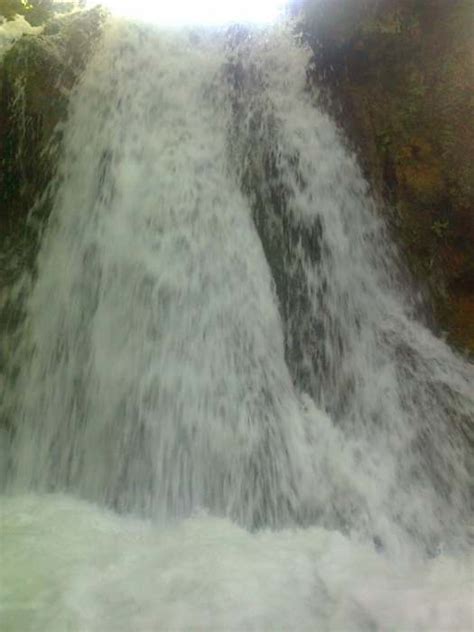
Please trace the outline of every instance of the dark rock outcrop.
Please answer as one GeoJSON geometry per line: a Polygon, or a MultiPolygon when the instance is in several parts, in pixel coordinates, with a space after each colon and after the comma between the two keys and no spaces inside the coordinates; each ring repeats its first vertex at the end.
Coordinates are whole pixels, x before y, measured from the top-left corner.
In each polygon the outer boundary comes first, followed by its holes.
{"type": "MultiPolygon", "coordinates": [[[[40,232],[51,208],[51,183],[55,171],[61,138],[61,123],[66,119],[70,92],[76,84],[100,36],[105,17],[103,10],[97,9],[76,13],[48,21],[40,35],[25,35],[10,48],[0,62],[0,392],[8,394],[8,384],[15,379],[15,369],[7,359],[12,357],[17,340],[14,334],[22,317],[22,284],[16,284],[24,272],[33,272],[35,258],[40,240],[40,232]]],[[[0,428],[10,428],[8,406],[3,406],[0,428]]]]}
{"type": "Polygon", "coordinates": [[[18,258],[32,255],[32,248],[26,245],[32,242],[36,227],[34,219],[39,219],[47,213],[49,204],[45,192],[54,172],[61,132],[58,124],[66,119],[68,107],[68,96],[80,76],[100,34],[105,14],[99,9],[82,12],[49,21],[40,35],[24,36],[15,43],[0,63],[0,248],[2,265],[1,269],[0,288],[19,266],[18,258]]]}
{"type": "Polygon", "coordinates": [[[303,30],[315,53],[316,65],[311,80],[326,88],[326,105],[335,116],[358,155],[366,175],[389,220],[403,256],[421,286],[427,288],[433,304],[436,327],[447,334],[449,341],[459,348],[474,354],[474,47],[472,36],[474,25],[474,3],[469,0],[303,0],[303,30]]]}

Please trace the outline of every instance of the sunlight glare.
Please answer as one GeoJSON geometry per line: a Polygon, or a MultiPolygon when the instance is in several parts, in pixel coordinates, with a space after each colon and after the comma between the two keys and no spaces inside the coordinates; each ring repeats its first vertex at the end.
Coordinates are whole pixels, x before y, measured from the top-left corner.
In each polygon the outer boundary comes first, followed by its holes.
{"type": "MultiPolygon", "coordinates": [[[[139,19],[164,25],[185,25],[189,24],[214,25],[214,26],[235,23],[250,23],[263,24],[275,21],[284,5],[284,0],[103,0],[99,3],[108,8],[112,13],[127,17],[139,19]]],[[[98,5],[97,0],[89,0],[89,5],[98,5]]]]}

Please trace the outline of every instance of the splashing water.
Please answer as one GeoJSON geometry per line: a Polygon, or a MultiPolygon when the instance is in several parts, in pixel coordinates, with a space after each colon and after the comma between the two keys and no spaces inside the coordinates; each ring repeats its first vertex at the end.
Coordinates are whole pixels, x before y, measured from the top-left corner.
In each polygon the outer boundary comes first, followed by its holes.
{"type": "Polygon", "coordinates": [[[112,19],[99,49],[72,98],[61,162],[55,182],[55,205],[44,237],[4,400],[15,430],[9,444],[3,522],[8,543],[1,615],[13,629],[143,630],[180,629],[467,629],[470,624],[471,558],[468,553],[472,492],[473,369],[413,318],[416,307],[405,295],[389,241],[375,215],[357,166],[345,149],[331,120],[317,108],[305,82],[309,53],[295,42],[290,28],[279,26],[257,32],[234,29],[224,33],[183,29],[172,33],[112,19]],[[20,583],[33,559],[38,572],[25,587],[20,583]],[[134,520],[109,514],[106,507],[137,516],[134,520]],[[44,492],[78,496],[99,506],[62,496],[43,496],[44,492]]]}
{"type": "Polygon", "coordinates": [[[368,547],[350,541],[340,534],[316,528],[295,531],[263,532],[251,534],[226,520],[203,515],[190,518],[175,526],[159,529],[145,522],[117,517],[103,510],[69,498],[21,497],[7,500],[3,507],[3,528],[8,540],[0,569],[0,604],[0,622],[5,630],[116,632],[178,630],[350,630],[356,632],[371,630],[453,630],[466,631],[472,628],[472,558],[460,561],[440,557],[427,563],[395,568],[368,547]]]}

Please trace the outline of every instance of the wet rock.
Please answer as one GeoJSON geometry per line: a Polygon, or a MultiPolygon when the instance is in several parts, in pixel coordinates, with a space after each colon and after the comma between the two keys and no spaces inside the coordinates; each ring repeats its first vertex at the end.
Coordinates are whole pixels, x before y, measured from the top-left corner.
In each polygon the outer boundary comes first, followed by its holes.
{"type": "Polygon", "coordinates": [[[403,255],[419,284],[427,290],[432,302],[436,328],[447,335],[450,342],[459,348],[474,353],[474,101],[474,46],[472,38],[474,19],[471,0],[359,0],[305,0],[303,30],[315,53],[315,68],[309,78],[325,88],[325,103],[337,119],[359,157],[366,175],[388,218],[403,255]]]}
{"type": "MultiPolygon", "coordinates": [[[[40,232],[51,208],[51,182],[56,167],[61,135],[61,123],[66,119],[70,92],[77,82],[99,38],[105,18],[104,11],[97,9],[50,20],[39,35],[24,35],[10,48],[0,62],[0,392],[7,402],[9,386],[15,379],[16,369],[7,360],[12,357],[17,342],[15,333],[22,318],[23,296],[28,293],[29,273],[33,273],[40,232]]],[[[12,432],[7,404],[0,419],[0,432],[12,432]]]]}
{"type": "Polygon", "coordinates": [[[30,253],[24,242],[30,239],[36,229],[34,224],[46,216],[49,206],[45,192],[54,172],[61,132],[58,126],[67,116],[69,94],[80,76],[99,36],[105,16],[100,8],[51,20],[45,26],[41,34],[22,36],[5,55],[0,65],[0,231],[2,261],[2,276],[10,274],[17,266],[17,255],[30,253]]]}

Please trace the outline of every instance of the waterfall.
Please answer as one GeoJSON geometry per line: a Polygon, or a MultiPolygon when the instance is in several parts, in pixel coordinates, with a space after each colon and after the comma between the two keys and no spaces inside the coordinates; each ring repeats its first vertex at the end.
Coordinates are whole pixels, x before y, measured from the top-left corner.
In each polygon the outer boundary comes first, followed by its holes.
{"type": "MultiPolygon", "coordinates": [[[[355,159],[305,83],[309,54],[288,26],[219,32],[200,29],[165,30],[111,19],[99,48],[71,98],[60,163],[54,183],[54,207],[43,236],[2,404],[12,426],[4,486],[4,522],[16,535],[5,568],[12,573],[19,557],[40,554],[17,543],[34,531],[49,552],[46,566],[52,588],[35,620],[42,629],[141,630],[208,628],[261,630],[281,625],[295,629],[383,629],[382,614],[433,630],[433,609],[402,608],[410,601],[410,581],[439,586],[470,577],[460,557],[468,554],[472,498],[473,367],[425,329],[355,159]],[[396,558],[419,564],[404,575],[410,577],[398,611],[372,589],[354,594],[357,572],[368,574],[388,587],[398,573],[390,566],[396,558]],[[71,576],[58,617],[50,595],[62,584],[60,546],[47,533],[60,523],[71,576]],[[203,587],[209,606],[199,605],[197,580],[212,569],[211,555],[219,573],[203,587]],[[332,566],[346,563],[347,578],[338,582],[332,566]],[[184,591],[174,606],[171,594],[184,591]],[[239,612],[251,600],[247,615],[239,612]]],[[[435,614],[455,626],[469,619],[469,590],[463,582],[455,608],[440,604],[435,614]]],[[[26,624],[17,612],[11,619],[18,630],[26,624]]]]}

